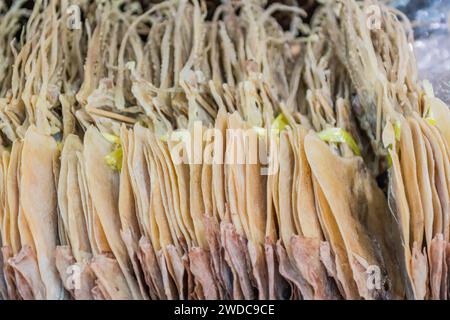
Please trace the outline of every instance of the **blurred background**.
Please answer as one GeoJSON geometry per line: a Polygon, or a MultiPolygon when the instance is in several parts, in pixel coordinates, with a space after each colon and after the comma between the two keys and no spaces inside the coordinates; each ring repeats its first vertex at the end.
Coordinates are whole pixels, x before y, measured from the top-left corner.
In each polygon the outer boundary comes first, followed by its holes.
{"type": "Polygon", "coordinates": [[[428,79],[434,85],[435,94],[449,105],[450,103],[450,0],[392,0],[391,4],[406,13],[413,23],[415,39],[415,48],[419,70],[419,74],[422,79],[428,79]]]}

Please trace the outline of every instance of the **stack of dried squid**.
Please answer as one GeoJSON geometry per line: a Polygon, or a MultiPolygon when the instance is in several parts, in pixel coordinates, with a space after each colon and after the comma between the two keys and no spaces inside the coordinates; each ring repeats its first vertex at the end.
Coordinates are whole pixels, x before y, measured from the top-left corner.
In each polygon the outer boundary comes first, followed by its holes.
{"type": "Polygon", "coordinates": [[[143,7],[139,1],[35,0],[32,10],[25,9],[25,1],[17,1],[9,8],[0,0],[0,128],[1,132],[0,199],[0,299],[448,299],[450,263],[449,227],[450,183],[450,111],[434,94],[430,83],[419,84],[409,22],[400,12],[376,1],[322,0],[310,18],[301,7],[262,1],[225,1],[209,13],[205,1],[171,0],[143,7]],[[366,21],[374,6],[379,9],[379,27],[374,28],[366,21]],[[287,19],[282,26],[275,16],[280,13],[287,19]]]}

